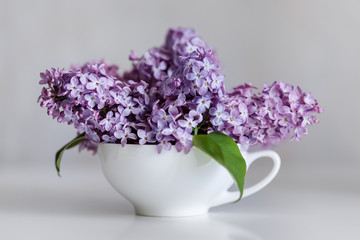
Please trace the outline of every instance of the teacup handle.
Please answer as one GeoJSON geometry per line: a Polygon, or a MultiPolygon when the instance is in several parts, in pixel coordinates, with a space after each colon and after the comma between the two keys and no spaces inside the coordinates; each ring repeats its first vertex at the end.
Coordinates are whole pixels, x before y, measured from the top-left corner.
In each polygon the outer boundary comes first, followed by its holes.
{"type": "MultiPolygon", "coordinates": [[[[242,198],[247,197],[255,193],[263,188],[271,182],[277,174],[280,168],[281,163],[280,156],[276,152],[269,150],[263,150],[265,151],[260,151],[246,154],[247,170],[253,162],[258,159],[265,157],[272,159],[273,165],[271,172],[263,179],[259,182],[252,186],[244,189],[242,198]]],[[[218,197],[215,201],[211,203],[211,207],[212,207],[232,202],[236,201],[239,197],[240,193],[239,191],[226,191],[218,197]]]]}

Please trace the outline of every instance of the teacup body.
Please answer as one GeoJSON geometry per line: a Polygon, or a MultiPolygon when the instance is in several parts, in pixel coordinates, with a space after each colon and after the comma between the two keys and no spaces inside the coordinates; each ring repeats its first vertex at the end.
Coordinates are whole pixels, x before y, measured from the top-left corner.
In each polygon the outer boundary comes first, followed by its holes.
{"type": "MultiPolygon", "coordinates": [[[[231,176],[224,167],[219,164],[209,156],[197,148],[193,148],[188,154],[178,153],[174,147],[169,151],[163,151],[159,154],[155,145],[133,145],[129,144],[124,147],[118,144],[99,144],[99,154],[103,171],[107,179],[110,183],[117,191],[134,205],[136,213],[140,215],[155,216],[190,216],[206,214],[210,207],[220,204],[228,202],[229,198],[221,199],[234,182],[231,176]]],[[[242,153],[245,159],[247,159],[247,153],[242,153]]],[[[239,196],[238,191],[235,195],[239,196]]]]}

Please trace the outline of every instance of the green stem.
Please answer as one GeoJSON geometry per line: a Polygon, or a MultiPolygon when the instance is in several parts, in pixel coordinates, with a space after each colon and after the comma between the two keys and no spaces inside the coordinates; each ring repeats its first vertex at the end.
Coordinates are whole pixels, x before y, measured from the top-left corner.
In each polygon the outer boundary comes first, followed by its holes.
{"type": "Polygon", "coordinates": [[[194,130],[194,135],[198,135],[198,129],[200,128],[196,127],[194,130]]]}

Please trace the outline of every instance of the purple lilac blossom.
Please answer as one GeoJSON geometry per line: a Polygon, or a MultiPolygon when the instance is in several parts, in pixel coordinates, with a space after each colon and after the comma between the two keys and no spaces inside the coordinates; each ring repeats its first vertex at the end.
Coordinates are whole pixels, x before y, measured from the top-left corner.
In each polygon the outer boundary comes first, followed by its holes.
{"type": "Polygon", "coordinates": [[[125,144],[156,144],[159,152],[174,147],[179,151],[189,152],[192,147],[192,136],[196,127],[200,135],[215,131],[223,132],[231,137],[244,148],[258,144],[271,145],[285,139],[292,133],[291,139],[299,140],[307,131],[308,126],[318,122],[314,114],[323,111],[310,93],[303,93],[301,89],[281,82],[275,82],[271,85],[265,85],[261,92],[255,94],[253,85],[246,84],[235,87],[229,94],[225,91],[224,80],[215,51],[199,37],[193,29],[185,28],[176,28],[168,31],[164,44],[160,47],[151,48],[142,56],[138,56],[132,51],[129,58],[133,65],[132,69],[121,76],[117,73],[118,66],[110,65],[104,61],[86,63],[82,66],[74,66],[67,70],[51,68],[40,74],[41,79],[40,84],[47,85],[42,90],[39,98],[40,106],[47,108],[47,113],[58,121],[73,124],[79,134],[84,133],[88,140],[81,143],[80,149],[86,148],[96,153],[97,142],[125,144]]]}

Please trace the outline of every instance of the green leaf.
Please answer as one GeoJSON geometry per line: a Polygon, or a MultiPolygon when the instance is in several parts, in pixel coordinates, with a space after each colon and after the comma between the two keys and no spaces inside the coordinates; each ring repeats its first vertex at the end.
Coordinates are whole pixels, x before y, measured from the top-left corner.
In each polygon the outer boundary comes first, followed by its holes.
{"type": "Polygon", "coordinates": [[[85,134],[84,132],[83,134],[79,135],[72,140],[66,144],[59,150],[56,152],[55,159],[55,166],[58,174],[60,177],[60,164],[63,154],[65,150],[70,149],[76,146],[84,140],[86,139],[85,134]]]}
{"type": "Polygon", "coordinates": [[[243,194],[244,184],[244,180],[246,172],[246,163],[243,157],[240,152],[239,148],[232,138],[222,133],[217,132],[213,132],[207,135],[193,135],[193,145],[208,154],[220,164],[227,169],[234,179],[237,185],[240,192],[240,197],[236,202],[240,200],[243,194]]]}

